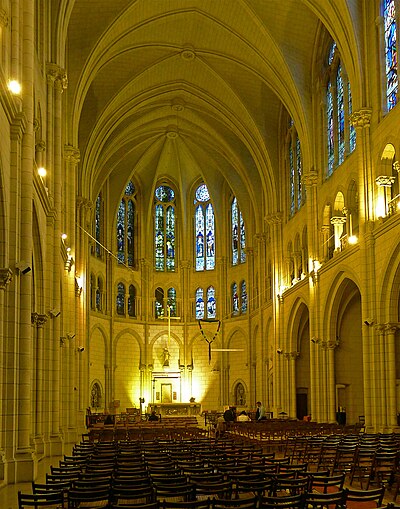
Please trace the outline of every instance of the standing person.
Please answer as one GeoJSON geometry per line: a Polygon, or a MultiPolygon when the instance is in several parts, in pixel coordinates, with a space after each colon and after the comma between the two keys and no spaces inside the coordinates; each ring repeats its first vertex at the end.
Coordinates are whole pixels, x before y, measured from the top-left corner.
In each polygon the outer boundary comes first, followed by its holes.
{"type": "Polygon", "coordinates": [[[259,400],[256,404],[257,405],[256,416],[256,421],[266,420],[266,412],[265,408],[259,400]]]}

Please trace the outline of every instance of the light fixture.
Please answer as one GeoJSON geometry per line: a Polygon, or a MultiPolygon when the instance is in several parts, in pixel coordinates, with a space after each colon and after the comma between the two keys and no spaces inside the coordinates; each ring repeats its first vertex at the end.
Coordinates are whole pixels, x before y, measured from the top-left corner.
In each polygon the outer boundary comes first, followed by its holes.
{"type": "Polygon", "coordinates": [[[19,261],[15,266],[18,271],[22,274],[25,274],[31,271],[31,267],[30,264],[24,261],[19,261]]]}
{"type": "Polygon", "coordinates": [[[281,348],[278,348],[276,352],[276,353],[280,355],[281,353],[282,355],[283,351],[281,348]]]}
{"type": "Polygon", "coordinates": [[[85,348],[83,346],[79,346],[77,349],[78,352],[80,353],[84,352],[85,348]]]}
{"type": "Polygon", "coordinates": [[[74,263],[73,257],[69,256],[65,262],[65,271],[66,269],[69,273],[70,272],[72,267],[74,263]]]}
{"type": "Polygon", "coordinates": [[[61,312],[60,311],[59,309],[55,308],[54,308],[49,311],[50,316],[54,318],[59,316],[61,312]]]}
{"type": "Polygon", "coordinates": [[[67,333],[66,336],[68,340],[74,339],[76,335],[75,333],[67,333]]]}
{"type": "Polygon", "coordinates": [[[42,178],[45,178],[46,177],[47,173],[46,169],[43,167],[39,167],[37,171],[38,171],[38,175],[42,178]]]}
{"type": "Polygon", "coordinates": [[[8,88],[11,93],[15,95],[19,95],[21,92],[21,84],[16,80],[10,80],[8,83],[8,88]]]}
{"type": "Polygon", "coordinates": [[[62,233],[61,237],[63,241],[64,239],[64,242],[67,238],[67,234],[66,233],[62,233]]]}
{"type": "Polygon", "coordinates": [[[353,235],[352,235],[348,237],[348,243],[352,245],[356,244],[358,241],[358,240],[357,236],[353,235]]]}

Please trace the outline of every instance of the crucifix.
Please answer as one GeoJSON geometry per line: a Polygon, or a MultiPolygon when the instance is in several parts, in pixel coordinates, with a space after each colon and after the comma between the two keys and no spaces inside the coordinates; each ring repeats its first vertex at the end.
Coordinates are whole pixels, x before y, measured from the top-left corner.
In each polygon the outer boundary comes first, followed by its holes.
{"type": "Polygon", "coordinates": [[[170,358],[169,348],[171,336],[171,320],[180,320],[180,317],[175,317],[171,316],[171,309],[170,305],[166,305],[167,310],[167,314],[168,315],[159,317],[159,319],[166,320],[168,320],[168,331],[167,342],[166,346],[163,351],[164,357],[163,367],[168,367],[170,358]]]}

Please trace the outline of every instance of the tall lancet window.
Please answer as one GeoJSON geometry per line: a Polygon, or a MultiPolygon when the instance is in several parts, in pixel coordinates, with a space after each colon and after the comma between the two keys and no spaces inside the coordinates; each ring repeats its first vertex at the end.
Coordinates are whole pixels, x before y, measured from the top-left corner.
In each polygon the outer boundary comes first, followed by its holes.
{"type": "Polygon", "coordinates": [[[155,191],[155,269],[158,271],[174,271],[176,266],[175,247],[176,232],[175,213],[175,193],[171,187],[164,185],[160,185],[155,191]]]}
{"type": "Polygon", "coordinates": [[[238,283],[234,282],[231,287],[232,297],[232,314],[235,316],[239,314],[239,298],[237,284],[238,283]]]}
{"type": "Polygon", "coordinates": [[[326,109],[326,131],[327,139],[326,143],[327,161],[327,176],[331,175],[337,166],[341,165],[349,154],[354,151],[356,144],[356,133],[354,128],[350,123],[350,116],[352,113],[352,98],[350,82],[340,57],[336,43],[333,43],[329,50],[327,62],[326,109]]]}
{"type": "Polygon", "coordinates": [[[196,319],[203,319],[204,317],[205,306],[204,303],[204,292],[202,288],[197,288],[196,290],[195,299],[195,303],[196,307],[195,312],[196,319]]]}
{"type": "Polygon", "coordinates": [[[205,184],[201,184],[196,190],[194,203],[195,205],[195,249],[196,271],[211,270],[215,268],[215,223],[214,212],[207,187],[205,184]]]}
{"type": "Polygon", "coordinates": [[[207,318],[212,319],[216,318],[216,306],[215,289],[212,285],[207,290],[207,318]]]}
{"type": "Polygon", "coordinates": [[[135,216],[135,196],[136,192],[134,184],[130,181],[127,185],[117,213],[117,257],[119,262],[130,266],[134,266],[134,238],[135,216]]]}
{"type": "Polygon", "coordinates": [[[96,242],[95,249],[95,254],[99,259],[102,255],[101,249],[102,237],[102,195],[100,192],[96,200],[95,211],[95,238],[96,242]]]}
{"type": "Polygon", "coordinates": [[[241,313],[244,314],[247,312],[248,301],[247,296],[247,291],[246,282],[243,280],[241,283],[241,313]]]}
{"type": "Polygon", "coordinates": [[[304,204],[305,198],[303,190],[302,179],[303,175],[302,164],[301,143],[293,120],[290,118],[289,120],[286,140],[288,165],[289,183],[289,214],[291,218],[302,206],[304,204]]]}
{"type": "Polygon", "coordinates": [[[386,98],[387,110],[389,111],[397,104],[398,84],[398,65],[397,54],[396,15],[395,0],[383,0],[383,7],[384,28],[385,46],[385,63],[386,85],[386,98]]]}
{"type": "Polygon", "coordinates": [[[235,196],[232,201],[231,208],[231,225],[232,247],[232,264],[236,265],[239,263],[244,263],[246,260],[246,237],[244,220],[241,212],[238,206],[238,204],[235,196]]]}

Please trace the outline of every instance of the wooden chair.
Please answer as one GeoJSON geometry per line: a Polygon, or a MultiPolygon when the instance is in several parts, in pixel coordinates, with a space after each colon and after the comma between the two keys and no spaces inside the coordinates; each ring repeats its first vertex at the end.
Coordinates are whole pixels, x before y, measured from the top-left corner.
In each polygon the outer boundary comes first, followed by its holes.
{"type": "Polygon", "coordinates": [[[77,509],[83,507],[86,509],[91,509],[108,508],[110,496],[110,489],[102,488],[89,489],[81,488],[71,488],[68,492],[68,509],[77,509]]]}
{"type": "Polygon", "coordinates": [[[346,493],[346,505],[347,509],[371,509],[380,507],[382,505],[385,492],[385,488],[383,487],[370,490],[356,490],[348,488],[345,489],[346,493]]]}
{"type": "Polygon", "coordinates": [[[197,483],[195,490],[197,499],[214,498],[221,498],[232,499],[232,483],[229,481],[224,481],[219,483],[197,483]]]}
{"type": "Polygon", "coordinates": [[[239,499],[232,499],[216,498],[212,499],[211,504],[212,509],[258,509],[258,499],[257,495],[252,497],[239,499]]]}
{"type": "Polygon", "coordinates": [[[211,500],[207,498],[203,500],[193,500],[181,502],[172,501],[168,499],[164,500],[161,505],[162,509],[211,509],[211,500]]]}
{"type": "Polygon", "coordinates": [[[345,477],[344,473],[332,476],[322,477],[315,476],[311,477],[309,491],[313,490],[317,492],[326,494],[327,493],[331,493],[341,491],[343,490],[343,488],[345,477]]]}
{"type": "Polygon", "coordinates": [[[332,509],[346,509],[346,492],[343,490],[330,493],[314,493],[308,492],[305,496],[305,506],[309,509],[323,509],[327,508],[332,509]]]}
{"type": "Polygon", "coordinates": [[[305,504],[305,499],[303,495],[297,495],[293,496],[289,496],[279,497],[269,496],[265,497],[265,496],[259,498],[259,509],[303,509],[305,504]]]}
{"type": "Polygon", "coordinates": [[[39,509],[43,508],[47,509],[51,509],[66,508],[65,503],[64,496],[63,492],[50,492],[45,494],[41,493],[37,494],[25,494],[18,490],[18,509],[32,508],[39,509]]]}

